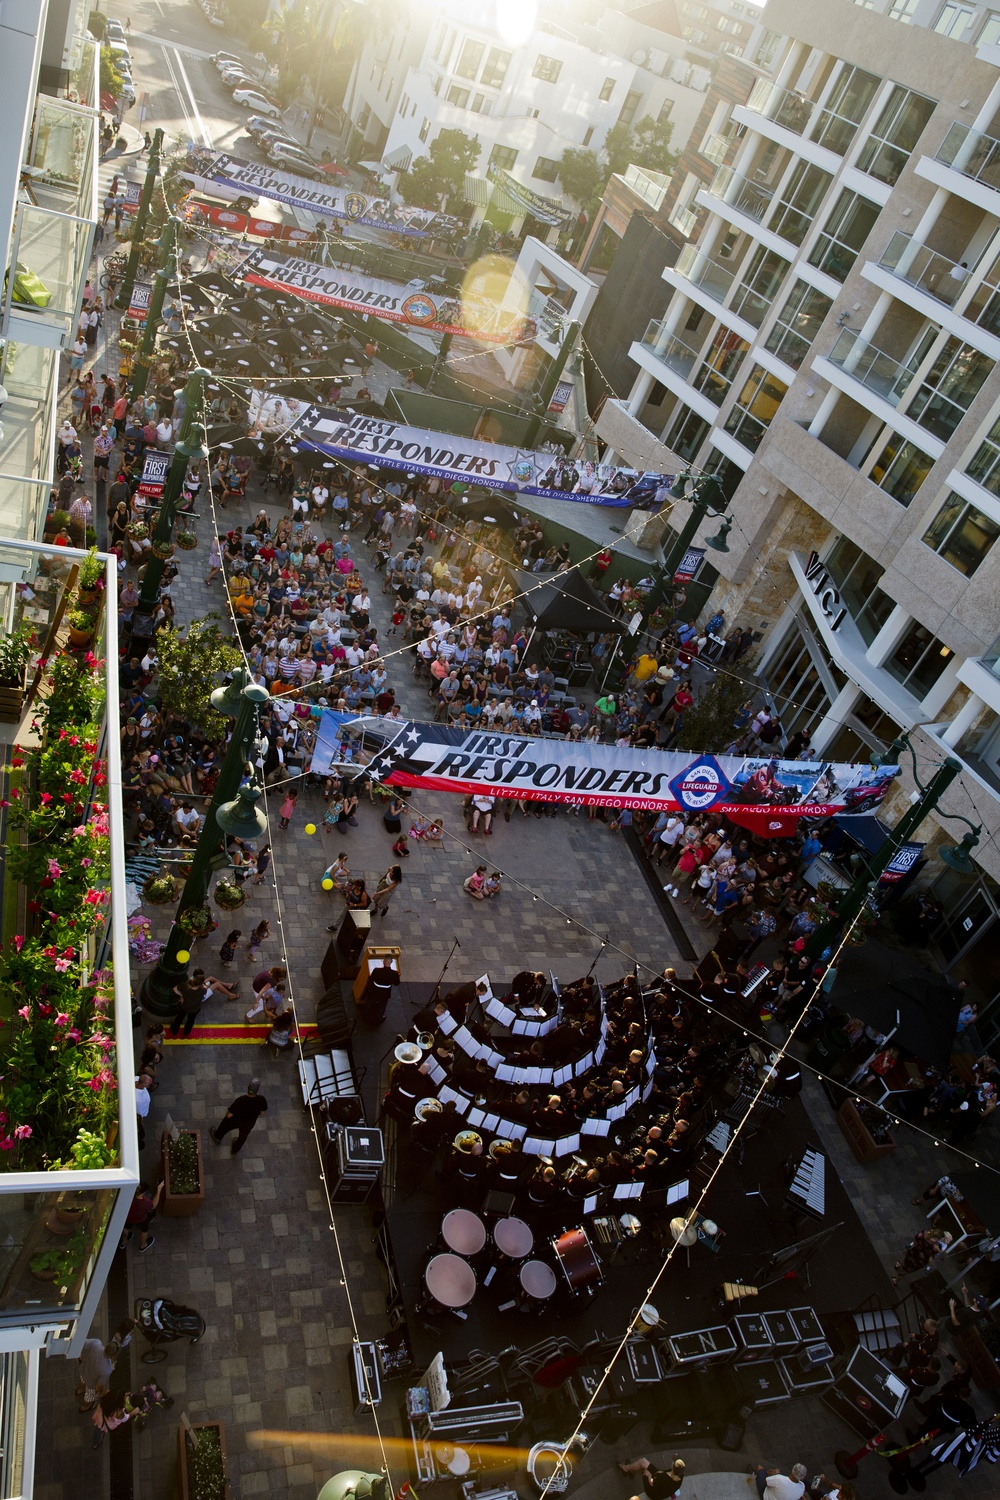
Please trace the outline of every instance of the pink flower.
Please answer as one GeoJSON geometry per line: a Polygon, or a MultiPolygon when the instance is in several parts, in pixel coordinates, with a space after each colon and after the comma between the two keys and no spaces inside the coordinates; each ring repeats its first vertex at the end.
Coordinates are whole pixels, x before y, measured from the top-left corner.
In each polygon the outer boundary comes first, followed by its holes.
{"type": "Polygon", "coordinates": [[[80,744],[79,737],[75,735],[68,736],[68,741],[69,745],[74,746],[80,744]]]}
{"type": "Polygon", "coordinates": [[[108,892],[100,891],[93,889],[89,889],[85,894],[83,899],[85,904],[96,905],[104,904],[108,899],[108,892]]]}
{"type": "Polygon", "coordinates": [[[93,864],[93,860],[90,858],[84,858],[80,860],[80,864],[82,868],[89,868],[93,864]]]}
{"type": "Polygon", "coordinates": [[[78,1028],[73,1027],[68,1030],[66,1034],[68,1040],[78,1044],[82,1038],[82,1034],[78,1028]]]}
{"type": "Polygon", "coordinates": [[[39,1002],[38,1009],[40,1014],[46,1018],[52,1014],[53,1008],[51,1004],[43,1003],[39,1002]]]}
{"type": "Polygon", "coordinates": [[[75,784],[85,784],[87,778],[81,770],[75,769],[69,773],[69,780],[75,784]]]}
{"type": "Polygon", "coordinates": [[[46,806],[53,801],[52,795],[46,792],[41,792],[39,801],[40,800],[42,804],[46,806]]]}
{"type": "Polygon", "coordinates": [[[55,1019],[55,1025],[58,1027],[68,1026],[70,1019],[69,1013],[58,1013],[55,1019]]]}
{"type": "Polygon", "coordinates": [[[55,958],[57,955],[57,949],[53,944],[41,950],[44,957],[51,958],[55,958]]]}
{"type": "Polygon", "coordinates": [[[74,954],[75,950],[72,945],[67,945],[62,951],[62,956],[71,958],[74,954]]]}
{"type": "Polygon", "coordinates": [[[58,878],[62,872],[62,868],[54,858],[50,858],[48,862],[48,874],[53,879],[58,878]]]}
{"type": "Polygon", "coordinates": [[[13,939],[17,952],[20,953],[24,942],[24,935],[16,934],[13,939]]]}
{"type": "Polygon", "coordinates": [[[32,1134],[32,1128],[28,1125],[21,1125],[15,1127],[13,1134],[16,1139],[22,1140],[30,1138],[32,1134]]]}
{"type": "Polygon", "coordinates": [[[102,1084],[100,1079],[97,1075],[87,1080],[87,1087],[96,1093],[102,1090],[102,1084]]]}
{"type": "Polygon", "coordinates": [[[0,1150],[10,1150],[14,1148],[15,1142],[12,1137],[4,1137],[0,1142],[0,1150]]]}
{"type": "Polygon", "coordinates": [[[62,973],[66,972],[70,967],[70,961],[62,958],[54,960],[54,966],[57,972],[62,973]]]}
{"type": "Polygon", "coordinates": [[[26,1020],[30,1020],[31,1014],[30,1007],[26,1005],[19,1009],[17,1013],[19,1015],[26,1020]]]}

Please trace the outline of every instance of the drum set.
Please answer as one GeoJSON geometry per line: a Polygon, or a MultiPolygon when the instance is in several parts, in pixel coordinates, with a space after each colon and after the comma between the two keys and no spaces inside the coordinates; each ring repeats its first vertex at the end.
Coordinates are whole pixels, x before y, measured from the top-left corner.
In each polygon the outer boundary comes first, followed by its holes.
{"type": "Polygon", "coordinates": [[[559,1292],[574,1300],[595,1294],[603,1283],[602,1269],[584,1228],[573,1228],[547,1241],[542,1259],[531,1224],[510,1213],[493,1220],[490,1226],[475,1212],[459,1206],[444,1214],[437,1243],[433,1247],[423,1273],[424,1291],[417,1308],[427,1316],[446,1311],[465,1318],[463,1310],[481,1287],[489,1287],[497,1277],[502,1297],[499,1311],[541,1312],[559,1292]]]}

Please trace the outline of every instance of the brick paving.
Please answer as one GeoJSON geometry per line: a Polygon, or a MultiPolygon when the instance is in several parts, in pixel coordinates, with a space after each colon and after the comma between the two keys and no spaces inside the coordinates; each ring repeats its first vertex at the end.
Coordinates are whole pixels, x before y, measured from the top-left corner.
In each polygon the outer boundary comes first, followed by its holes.
{"type": "MultiPolygon", "coordinates": [[[[177,1402],[173,1412],[156,1412],[133,1447],[138,1492],[147,1500],[166,1500],[177,1491],[175,1426],[181,1410],[192,1420],[224,1421],[234,1497],[264,1494],[307,1500],[335,1470],[359,1462],[358,1434],[373,1435],[372,1417],[355,1418],[347,1366],[352,1331],[320,1180],[316,1146],[300,1101],[292,1058],[273,1059],[257,1046],[190,1044],[169,1046],[149,1125],[144,1168],[153,1178],[163,1120],[207,1130],[254,1073],[261,1077],[269,1109],[237,1159],[204,1137],[206,1201],[197,1217],[156,1221],[156,1245],[144,1257],[129,1249],[130,1298],[161,1293],[199,1308],[209,1327],[198,1346],[175,1345],[154,1372],[177,1402]],[[330,1435],[354,1435],[331,1451],[330,1435]]],[[[491,967],[502,975],[522,967],[551,967],[564,975],[588,969],[604,933],[613,944],[599,960],[598,974],[614,979],[635,959],[660,967],[677,959],[661,916],[622,839],[584,818],[499,818],[491,839],[467,835],[456,798],[419,794],[419,811],[445,817],[448,837],[442,850],[416,844],[386,918],[376,921],[376,938],[401,945],[405,978],[434,981],[456,936],[462,945],[448,976],[461,980],[491,967]],[[480,859],[495,864],[510,876],[500,899],[473,906],[460,883],[480,859]]],[[[306,821],[322,822],[319,792],[304,791],[291,830],[272,835],[282,908],[271,880],[254,890],[238,917],[245,932],[266,915],[276,935],[261,960],[281,961],[283,937],[300,1016],[308,1020],[322,985],[319,969],[328,938],[323,928],[341,909],[319,889],[319,875],[341,846],[347,849],[353,871],[375,880],[393,859],[378,809],[362,804],[358,827],[342,837],[304,834],[306,821]]],[[[932,1176],[923,1142],[905,1134],[895,1158],[863,1169],[853,1161],[817,1086],[805,1093],[824,1144],[887,1266],[920,1222],[908,1198],[932,1176]]],[[[58,1500],[103,1489],[108,1455],[91,1453],[88,1419],[72,1415],[75,1371],[54,1359],[43,1369],[42,1430],[53,1437],[40,1445],[38,1500],[58,1500]]],[[[755,1416],[739,1457],[708,1448],[689,1451],[689,1471],[736,1469],[758,1457],[786,1465],[801,1456],[813,1473],[854,1436],[812,1399],[755,1416]]],[[[384,1276],[372,1252],[370,1214],[366,1208],[337,1207],[335,1218],[362,1338],[386,1332],[384,1276]]],[[[209,518],[198,521],[199,551],[184,557],[172,591],[181,621],[226,609],[221,585],[203,584],[209,518]]],[[[390,678],[405,713],[426,717],[427,697],[402,654],[390,663],[390,678]]],[[[643,1428],[611,1449],[597,1445],[581,1464],[580,1479],[601,1475],[613,1459],[643,1451],[643,1428]]],[[[389,1440],[401,1435],[400,1387],[389,1385],[378,1418],[389,1440]]],[[[205,1020],[234,1020],[244,1006],[212,1001],[205,1020]]],[[[213,972],[221,932],[195,954],[213,972]]],[[[387,599],[376,589],[372,594],[376,624],[387,626],[387,599]]],[[[989,1482],[981,1471],[964,1483],[964,1494],[985,1494],[989,1482]]],[[[958,1483],[951,1471],[933,1480],[936,1492],[950,1493],[958,1483]]],[[[249,979],[254,965],[238,959],[226,977],[249,979]]],[[[390,1461],[398,1484],[406,1462],[390,1443],[390,1461]]],[[[248,519],[258,507],[256,495],[227,520],[248,519]]],[[[863,1475],[863,1491],[885,1482],[875,1467],[863,1475]]],[[[168,918],[153,908],[154,933],[164,934],[168,918]]],[[[133,1359],[133,1383],[147,1369],[133,1359]]]]}

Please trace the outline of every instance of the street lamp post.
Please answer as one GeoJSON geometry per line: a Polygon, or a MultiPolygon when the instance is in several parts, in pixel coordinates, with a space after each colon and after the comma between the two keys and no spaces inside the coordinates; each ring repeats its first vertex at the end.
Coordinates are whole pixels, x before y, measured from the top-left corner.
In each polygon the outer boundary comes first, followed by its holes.
{"type": "Polygon", "coordinates": [[[149,305],[146,312],[141,343],[135,359],[130,386],[130,395],[133,400],[144,395],[155,354],[155,347],[161,321],[167,283],[174,273],[177,233],[181,223],[177,218],[171,217],[166,223],[159,241],[160,256],[157,269],[153,277],[149,305]]]}
{"type": "Polygon", "coordinates": [[[133,231],[125,274],[115,305],[121,309],[127,309],[130,303],[138,269],[140,252],[144,240],[154,189],[160,166],[160,156],[164,131],[158,127],[154,133],[149,153],[148,168],[133,225],[133,231]]]}
{"type": "Polygon", "coordinates": [[[209,455],[201,436],[204,382],[208,375],[206,370],[197,368],[190,373],[184,389],[185,413],[165,483],[156,526],[152,538],[153,550],[146,564],[138,603],[134,613],[132,634],[142,636],[145,629],[150,629],[164,567],[164,558],[156,555],[157,546],[164,547],[170,542],[175,515],[175,507],[180,496],[188,464],[193,459],[204,460],[209,455]]]}
{"type": "MultiPolygon", "coordinates": [[[[707,515],[723,516],[726,502],[720,482],[716,475],[702,475],[694,483],[694,489],[691,499],[691,511],[687,521],[664,558],[657,583],[646,598],[645,613],[648,619],[659,606],[673,580],[674,575],[699,527],[707,515]]],[[[733,523],[725,516],[718,532],[706,540],[706,545],[717,551],[725,553],[729,551],[726,539],[733,523]]],[[[682,499],[690,475],[681,475],[673,492],[675,498],[682,499]]]]}
{"type": "Polygon", "coordinates": [[[187,909],[206,905],[212,872],[228,864],[224,841],[225,832],[237,832],[248,838],[259,836],[266,828],[266,819],[252,806],[261,789],[256,783],[240,788],[257,732],[260,710],[269,699],[266,690],[253,682],[244,668],[234,671],[231,684],[212,693],[212,706],[237,720],[222,764],[217,785],[191,860],[191,868],[178,903],[177,912],[160,959],[142,986],[142,1003],[149,1012],[160,1019],[174,1015],[178,1005],[173,990],[186,977],[188,958],[181,962],[177,955],[189,948],[191,941],[178,920],[187,909]]]}
{"type": "Polygon", "coordinates": [[[580,324],[570,320],[558,352],[553,359],[536,398],[536,409],[524,432],[523,443],[524,447],[532,447],[537,440],[543,422],[547,414],[548,407],[580,332],[580,324]]]}

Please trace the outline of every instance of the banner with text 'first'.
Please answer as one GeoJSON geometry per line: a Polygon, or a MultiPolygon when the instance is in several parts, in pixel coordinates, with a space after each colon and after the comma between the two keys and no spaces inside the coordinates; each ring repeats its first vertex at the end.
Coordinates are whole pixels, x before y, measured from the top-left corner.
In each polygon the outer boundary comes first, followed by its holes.
{"type": "MultiPolygon", "coordinates": [[[[791,835],[800,818],[869,811],[882,801],[900,766],[807,762],[637,749],[595,743],[412,722],[402,723],[367,719],[364,729],[391,736],[365,768],[379,782],[458,794],[560,802],[639,810],[724,813],[765,838],[791,835]]],[[[344,743],[352,728],[343,715],[324,709],[311,768],[315,774],[328,775],[332,764],[345,760],[344,743]]]]}
{"type": "Polygon", "coordinates": [[[227,196],[237,193],[248,198],[265,198],[323,216],[341,219],[371,228],[411,237],[422,237],[433,234],[447,236],[462,225],[460,221],[434,210],[393,203],[387,198],[367,195],[348,188],[336,188],[326,182],[312,180],[275,166],[249,162],[224,152],[194,148],[188,151],[184,173],[201,190],[211,194],[213,186],[227,196]]]}

